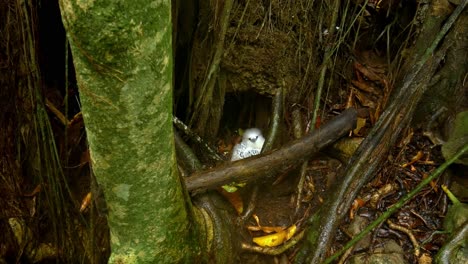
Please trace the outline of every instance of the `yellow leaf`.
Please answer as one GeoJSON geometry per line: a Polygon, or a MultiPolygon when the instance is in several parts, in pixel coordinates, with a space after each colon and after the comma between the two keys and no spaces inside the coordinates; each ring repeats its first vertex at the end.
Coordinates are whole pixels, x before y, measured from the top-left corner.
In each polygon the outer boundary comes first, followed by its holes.
{"type": "Polygon", "coordinates": [[[260,246],[265,247],[274,247],[280,245],[291,238],[295,234],[296,230],[296,225],[292,225],[292,226],[287,229],[288,230],[282,231],[277,233],[264,236],[258,237],[253,238],[253,242],[260,246]]]}
{"type": "Polygon", "coordinates": [[[258,237],[253,238],[253,242],[260,246],[265,247],[274,247],[279,245],[283,243],[286,239],[287,232],[285,231],[283,231],[281,232],[269,235],[258,237]]]}
{"type": "Polygon", "coordinates": [[[293,236],[294,236],[295,233],[297,229],[296,225],[293,225],[286,230],[287,233],[286,240],[288,240],[293,236]]]}
{"type": "Polygon", "coordinates": [[[366,122],[366,119],[362,118],[359,118],[358,116],[357,121],[356,127],[353,131],[354,135],[359,135],[361,129],[365,126],[366,122]]]}

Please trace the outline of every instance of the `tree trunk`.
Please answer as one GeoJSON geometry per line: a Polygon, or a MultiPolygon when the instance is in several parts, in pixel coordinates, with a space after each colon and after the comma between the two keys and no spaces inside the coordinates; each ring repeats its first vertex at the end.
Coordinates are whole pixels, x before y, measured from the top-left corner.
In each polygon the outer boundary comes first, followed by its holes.
{"type": "Polygon", "coordinates": [[[170,1],[154,2],[145,0],[116,2],[110,0],[95,2],[61,0],[60,5],[63,20],[73,55],[91,156],[93,170],[106,198],[109,210],[108,218],[111,231],[111,263],[165,263],[186,262],[200,252],[198,243],[194,243],[190,227],[191,212],[185,203],[183,190],[176,165],[172,125],[172,79],[171,10],[170,1]]]}

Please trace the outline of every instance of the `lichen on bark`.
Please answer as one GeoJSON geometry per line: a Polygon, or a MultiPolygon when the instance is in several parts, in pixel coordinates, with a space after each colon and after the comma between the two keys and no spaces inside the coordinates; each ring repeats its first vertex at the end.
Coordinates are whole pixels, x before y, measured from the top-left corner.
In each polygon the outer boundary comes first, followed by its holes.
{"type": "Polygon", "coordinates": [[[172,127],[172,66],[170,1],[82,1],[60,0],[62,17],[73,55],[94,174],[103,190],[108,204],[112,248],[111,263],[140,263],[145,262],[172,263],[181,261],[197,251],[196,243],[190,243],[189,217],[176,167],[172,127]]]}

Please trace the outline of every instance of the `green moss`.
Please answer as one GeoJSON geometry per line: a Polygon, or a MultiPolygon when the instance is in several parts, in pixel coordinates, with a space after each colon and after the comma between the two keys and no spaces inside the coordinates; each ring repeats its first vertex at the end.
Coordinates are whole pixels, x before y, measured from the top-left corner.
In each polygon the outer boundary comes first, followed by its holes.
{"type": "Polygon", "coordinates": [[[62,14],[73,54],[82,103],[82,109],[88,137],[94,173],[105,194],[110,211],[109,218],[112,246],[111,263],[139,263],[143,262],[172,263],[181,261],[191,255],[195,243],[191,243],[188,215],[176,166],[172,128],[172,66],[170,1],[85,1],[61,1],[62,14]]]}

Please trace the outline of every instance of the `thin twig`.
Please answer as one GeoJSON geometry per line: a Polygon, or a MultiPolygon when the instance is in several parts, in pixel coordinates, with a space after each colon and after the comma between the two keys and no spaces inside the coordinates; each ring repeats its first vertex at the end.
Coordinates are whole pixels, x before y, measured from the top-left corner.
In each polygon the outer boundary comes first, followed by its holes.
{"type": "Polygon", "coordinates": [[[407,228],[404,227],[396,224],[389,220],[387,220],[387,223],[390,228],[393,229],[400,231],[404,233],[409,237],[411,242],[412,242],[414,249],[414,253],[415,257],[419,257],[420,255],[420,246],[414,235],[412,231],[407,228]]]}

